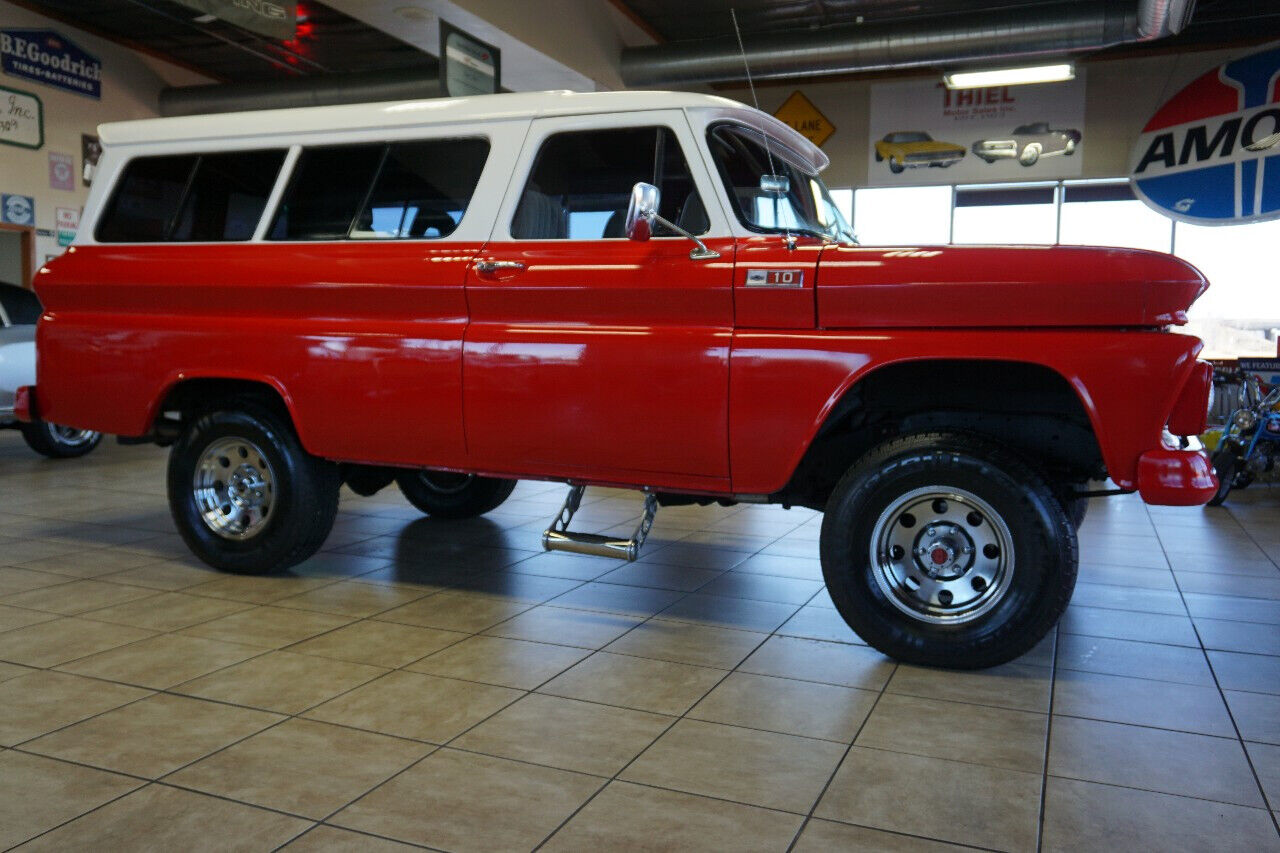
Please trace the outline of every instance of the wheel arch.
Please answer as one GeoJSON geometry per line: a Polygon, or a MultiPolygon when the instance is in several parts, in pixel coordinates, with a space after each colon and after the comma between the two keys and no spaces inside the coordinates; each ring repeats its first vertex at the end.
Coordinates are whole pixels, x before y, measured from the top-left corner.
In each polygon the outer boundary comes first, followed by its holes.
{"type": "Polygon", "coordinates": [[[266,407],[291,425],[306,449],[307,445],[306,437],[299,428],[292,399],[282,382],[272,376],[236,374],[195,374],[183,372],[172,375],[156,397],[149,414],[150,434],[161,444],[167,444],[174,440],[188,421],[197,414],[225,401],[248,399],[266,407]]]}

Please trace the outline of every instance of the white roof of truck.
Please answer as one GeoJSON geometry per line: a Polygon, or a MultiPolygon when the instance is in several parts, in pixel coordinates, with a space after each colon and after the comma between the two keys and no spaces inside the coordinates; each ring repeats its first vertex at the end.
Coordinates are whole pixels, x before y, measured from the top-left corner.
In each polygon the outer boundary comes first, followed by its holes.
{"type": "Polygon", "coordinates": [[[806,158],[817,171],[827,167],[829,160],[823,152],[795,130],[775,118],[728,98],[691,93],[648,91],[592,92],[551,91],[528,93],[509,93],[477,96],[238,112],[105,123],[98,127],[100,140],[108,146],[204,140],[312,132],[476,123],[508,119],[526,119],[553,116],[677,109],[708,113],[718,118],[736,118],[767,131],[806,158]]]}

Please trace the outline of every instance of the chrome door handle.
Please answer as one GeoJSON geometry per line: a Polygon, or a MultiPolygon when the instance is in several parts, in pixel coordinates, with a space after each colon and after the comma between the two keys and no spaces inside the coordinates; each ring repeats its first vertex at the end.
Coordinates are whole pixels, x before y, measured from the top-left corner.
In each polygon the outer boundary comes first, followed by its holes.
{"type": "Polygon", "coordinates": [[[475,266],[477,271],[483,273],[493,273],[502,270],[507,270],[522,271],[526,269],[526,264],[518,261],[495,261],[488,260],[476,262],[475,266]]]}

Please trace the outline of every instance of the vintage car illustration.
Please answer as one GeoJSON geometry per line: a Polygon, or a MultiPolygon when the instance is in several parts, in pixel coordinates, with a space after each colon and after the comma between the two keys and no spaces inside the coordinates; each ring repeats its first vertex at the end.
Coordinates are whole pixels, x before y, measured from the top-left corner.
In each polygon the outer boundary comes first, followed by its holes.
{"type": "Polygon", "coordinates": [[[990,164],[1003,159],[1015,159],[1025,167],[1033,166],[1042,157],[1057,155],[1073,155],[1082,138],[1081,132],[1076,129],[1052,128],[1046,121],[1017,126],[1009,136],[979,140],[972,145],[973,154],[990,164]]]}
{"type": "Polygon", "coordinates": [[[926,167],[948,167],[964,158],[966,151],[964,146],[933,139],[928,133],[921,131],[898,131],[889,133],[875,143],[875,158],[878,163],[887,160],[890,170],[895,174],[903,172],[905,168],[926,167]]]}
{"type": "MultiPolygon", "coordinates": [[[[1207,454],[1177,438],[1204,432],[1212,377],[1198,338],[1175,331],[1208,283],[1197,269],[1171,255],[1119,248],[986,246],[860,247],[820,178],[829,157],[790,126],[734,101],[694,93],[526,93],[254,112],[251,129],[236,113],[103,124],[104,152],[74,245],[35,276],[42,301],[37,384],[17,394],[17,413],[170,446],[167,490],[175,526],[197,557],[224,571],[252,574],[283,570],[315,554],[331,531],[342,485],[364,495],[392,485],[441,525],[495,511],[523,478],[565,482],[568,498],[540,539],[545,549],[636,559],[661,506],[772,503],[824,512],[815,554],[836,610],[867,643],[905,662],[963,668],[995,666],[1032,649],[1059,620],[1075,588],[1079,526],[1093,479],[1157,505],[1202,505],[1218,490],[1207,454]],[[588,485],[630,488],[637,495],[627,531],[582,532],[573,522],[588,485]]],[[[889,157],[957,158],[962,150],[923,139],[890,145],[889,157]]],[[[458,566],[467,582],[487,569],[458,566]]]]}

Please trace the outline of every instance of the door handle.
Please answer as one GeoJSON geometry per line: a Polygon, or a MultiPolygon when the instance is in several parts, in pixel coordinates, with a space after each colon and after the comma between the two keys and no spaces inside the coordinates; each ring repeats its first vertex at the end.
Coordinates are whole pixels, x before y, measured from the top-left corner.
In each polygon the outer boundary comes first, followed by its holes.
{"type": "Polygon", "coordinates": [[[522,271],[526,269],[526,264],[518,261],[502,261],[486,260],[476,262],[475,267],[478,272],[488,274],[506,270],[515,271],[522,271]]]}

